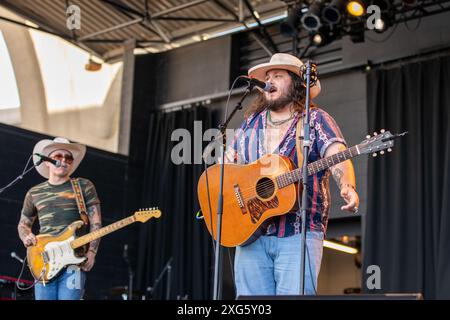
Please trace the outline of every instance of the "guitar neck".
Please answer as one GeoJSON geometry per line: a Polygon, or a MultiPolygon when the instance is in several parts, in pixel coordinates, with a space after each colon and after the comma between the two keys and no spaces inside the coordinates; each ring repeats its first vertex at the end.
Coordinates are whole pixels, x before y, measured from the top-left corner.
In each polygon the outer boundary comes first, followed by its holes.
{"type": "MultiPolygon", "coordinates": [[[[337,164],[347,160],[355,157],[359,155],[360,153],[357,145],[343,151],[322,159],[316,161],[311,163],[307,165],[308,173],[307,171],[308,176],[312,175],[316,173],[324,170],[337,164]]],[[[276,177],[277,183],[280,188],[282,188],[294,183],[298,182],[302,180],[302,168],[299,168],[292,171],[283,174],[276,177]]]]}
{"type": "Polygon", "coordinates": [[[76,239],[71,242],[71,248],[75,249],[104,236],[115,231],[133,223],[137,220],[136,219],[133,214],[133,216],[128,217],[102,228],[80,237],[76,239]]]}

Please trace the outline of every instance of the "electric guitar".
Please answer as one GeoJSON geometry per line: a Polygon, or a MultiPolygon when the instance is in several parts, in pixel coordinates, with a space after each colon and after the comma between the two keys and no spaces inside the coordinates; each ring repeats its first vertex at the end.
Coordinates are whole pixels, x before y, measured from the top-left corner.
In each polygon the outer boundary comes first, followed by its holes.
{"type": "Polygon", "coordinates": [[[115,231],[133,223],[137,221],[144,223],[151,218],[159,218],[162,212],[155,207],[150,209],[136,211],[133,215],[80,237],[75,238],[75,232],[84,225],[83,220],[75,221],[59,234],[55,236],[45,234],[41,234],[36,236],[37,241],[36,245],[27,248],[27,258],[29,268],[34,278],[38,281],[42,281],[44,284],[59,274],[63,268],[69,265],[77,265],[85,261],[86,258],[77,254],[76,249],[80,248],[88,243],[115,231]]]}
{"type": "MultiPolygon", "coordinates": [[[[259,238],[264,222],[270,218],[288,213],[293,209],[297,202],[297,188],[302,188],[302,169],[295,169],[294,163],[287,157],[275,154],[267,154],[256,161],[246,165],[224,164],[223,191],[223,209],[221,242],[222,246],[231,247],[248,244],[259,238]]],[[[359,144],[333,155],[308,164],[308,176],[333,166],[339,163],[362,154],[384,154],[385,148],[389,153],[393,145],[393,139],[401,135],[393,135],[388,131],[382,130],[380,134],[369,137],[359,144]]],[[[218,198],[220,187],[220,164],[215,164],[207,169],[209,188],[209,202],[205,171],[201,176],[198,183],[198,196],[205,223],[210,234],[217,240],[217,218],[218,198]],[[210,215],[210,207],[213,211],[210,215]]]]}

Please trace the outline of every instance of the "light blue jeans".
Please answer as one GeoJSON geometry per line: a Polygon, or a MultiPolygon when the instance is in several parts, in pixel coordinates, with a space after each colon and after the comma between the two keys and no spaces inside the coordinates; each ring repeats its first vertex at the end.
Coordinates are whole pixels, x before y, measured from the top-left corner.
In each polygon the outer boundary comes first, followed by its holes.
{"type": "MultiPolygon", "coordinates": [[[[249,245],[236,247],[235,260],[234,268],[235,272],[236,295],[300,295],[300,270],[301,248],[301,239],[300,234],[292,236],[283,238],[279,238],[275,236],[263,236],[249,245]]],[[[323,249],[323,232],[306,232],[306,240],[307,248],[305,262],[305,294],[310,295],[316,294],[317,288],[317,280],[320,269],[323,249]]]]}
{"type": "Polygon", "coordinates": [[[81,271],[79,267],[73,266],[69,266],[63,271],[56,278],[49,282],[44,285],[40,282],[35,285],[35,300],[80,300],[84,292],[84,288],[86,277],[85,272],[81,271]]]}

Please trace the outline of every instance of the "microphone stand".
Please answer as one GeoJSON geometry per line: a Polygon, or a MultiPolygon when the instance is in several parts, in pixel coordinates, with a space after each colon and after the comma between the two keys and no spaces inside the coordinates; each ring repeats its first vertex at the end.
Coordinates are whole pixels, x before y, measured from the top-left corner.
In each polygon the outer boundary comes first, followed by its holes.
{"type": "MultiPolygon", "coordinates": [[[[309,153],[311,145],[310,134],[310,96],[311,74],[311,61],[308,60],[305,65],[303,81],[306,81],[306,90],[305,113],[303,133],[303,154],[302,175],[302,180],[303,188],[302,193],[301,216],[302,225],[301,226],[301,241],[300,280],[300,294],[305,295],[305,267],[306,245],[306,218],[307,200],[308,160],[309,153]]],[[[299,135],[301,133],[297,133],[297,139],[302,139],[299,135]]],[[[314,85],[315,81],[312,84],[314,85]]]]}
{"type": "MultiPolygon", "coordinates": [[[[40,160],[38,162],[28,169],[24,170],[23,172],[7,185],[4,187],[0,189],[0,194],[4,192],[7,189],[15,184],[22,179],[23,179],[24,176],[33,169],[38,166],[44,161],[40,160]]],[[[30,160],[32,156],[31,156],[26,165],[25,168],[27,167],[30,160]]]]}
{"type": "Polygon", "coordinates": [[[128,247],[127,243],[124,247],[124,252],[123,257],[128,267],[128,275],[129,279],[128,290],[128,295],[127,300],[133,300],[133,283],[134,273],[132,269],[131,264],[129,260],[128,253],[128,247]]]}
{"type": "Polygon", "coordinates": [[[168,261],[156,280],[155,281],[153,285],[153,287],[149,287],[146,291],[151,291],[152,295],[165,273],[167,270],[167,274],[166,287],[167,285],[166,292],[166,300],[170,300],[171,277],[171,269],[172,269],[171,265],[173,258],[172,256],[168,261]]]}
{"type": "Polygon", "coordinates": [[[213,296],[213,300],[218,300],[222,298],[222,265],[223,253],[221,245],[222,224],[223,208],[223,179],[224,175],[225,153],[226,137],[225,133],[228,125],[231,120],[237,111],[242,109],[242,104],[244,100],[250,93],[254,86],[254,83],[249,82],[245,91],[243,95],[231,113],[227,118],[224,123],[219,126],[223,138],[223,142],[221,145],[221,155],[222,159],[220,169],[220,186],[218,199],[217,218],[217,235],[215,251],[214,279],[213,296]]]}

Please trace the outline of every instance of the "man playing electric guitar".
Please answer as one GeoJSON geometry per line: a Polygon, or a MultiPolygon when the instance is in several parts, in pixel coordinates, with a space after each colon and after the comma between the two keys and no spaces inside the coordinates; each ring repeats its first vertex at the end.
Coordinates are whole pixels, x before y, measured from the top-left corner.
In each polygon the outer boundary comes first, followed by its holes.
{"type": "MultiPolygon", "coordinates": [[[[36,245],[37,240],[32,231],[32,226],[37,217],[40,227],[40,234],[57,235],[76,220],[83,220],[88,223],[91,232],[101,228],[101,220],[100,203],[94,185],[88,179],[70,179],[71,174],[75,171],[85,155],[86,149],[84,145],[72,143],[64,138],[56,138],[52,140],[45,139],[37,143],[33,151],[35,164],[40,163],[36,169],[47,181],[33,187],[26,194],[18,228],[20,238],[26,247],[36,245]],[[39,154],[54,160],[56,164],[41,161],[41,157],[35,154],[39,154]],[[86,210],[85,214],[81,215],[86,210]]],[[[35,300],[78,300],[82,298],[85,282],[85,272],[90,271],[94,264],[99,245],[100,238],[89,243],[88,251],[85,255],[86,259],[81,268],[77,266],[70,266],[66,268],[56,277],[44,285],[43,281],[37,281],[35,288],[35,300]]]]}
{"type": "MultiPolygon", "coordinates": [[[[270,62],[258,65],[250,69],[249,76],[270,83],[272,87],[269,92],[261,92],[248,111],[240,133],[236,136],[232,147],[226,152],[227,162],[252,163],[266,154],[280,154],[288,157],[299,167],[296,145],[296,132],[297,122],[302,121],[305,99],[305,91],[300,78],[300,69],[302,62],[294,56],[279,53],[272,56],[270,62]]],[[[300,234],[301,228],[300,211],[298,207],[287,214],[271,218],[262,236],[250,244],[236,247],[235,264],[235,278],[237,295],[296,295],[300,293],[300,267],[301,247],[300,234]]],[[[330,206],[329,177],[331,172],[340,190],[340,194],[346,203],[341,209],[353,212],[358,212],[359,198],[356,190],[354,169],[350,159],[308,177],[308,203],[306,220],[307,244],[305,275],[305,294],[316,294],[318,272],[321,266],[323,238],[326,230],[330,206]]],[[[309,163],[334,154],[346,149],[346,143],[334,119],[326,112],[312,104],[311,113],[311,135],[312,145],[308,160],[309,163]]],[[[311,98],[316,97],[320,92],[320,81],[311,89],[311,98]]]]}

